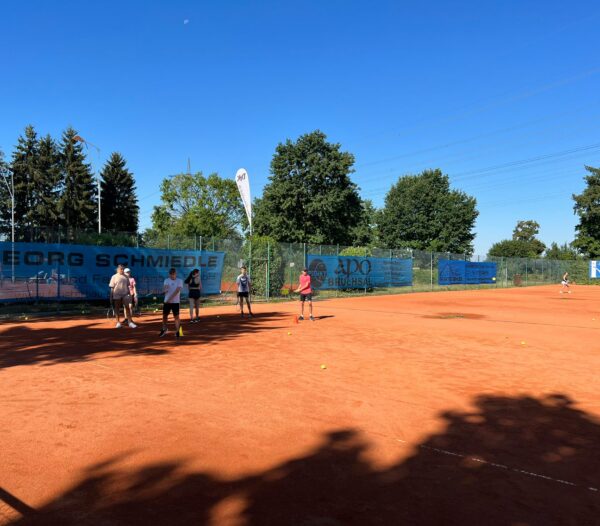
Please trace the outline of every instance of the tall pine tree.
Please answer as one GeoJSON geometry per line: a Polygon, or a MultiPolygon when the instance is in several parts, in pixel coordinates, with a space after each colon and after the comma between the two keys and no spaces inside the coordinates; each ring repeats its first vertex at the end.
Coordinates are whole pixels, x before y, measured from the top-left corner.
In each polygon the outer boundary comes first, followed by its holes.
{"type": "Polygon", "coordinates": [[[35,227],[34,213],[35,173],[38,168],[39,160],[39,151],[37,134],[33,126],[29,125],[25,129],[24,134],[18,138],[17,144],[13,153],[10,168],[12,172],[14,181],[15,215],[15,231],[16,239],[28,240],[32,238],[35,227]]]}
{"type": "Polygon", "coordinates": [[[60,157],[57,145],[49,134],[39,140],[39,153],[37,170],[34,173],[33,216],[33,220],[36,225],[43,228],[57,223],[59,219],[59,188],[61,177],[61,168],[60,157]]]}
{"type": "Polygon", "coordinates": [[[139,207],[137,201],[135,182],[132,174],[126,167],[126,162],[121,153],[113,152],[103,168],[101,174],[101,205],[102,229],[114,232],[137,232],[138,226],[139,207]]]}
{"type": "Polygon", "coordinates": [[[61,175],[63,179],[59,207],[61,219],[61,224],[70,229],[81,230],[90,230],[97,227],[97,191],[90,165],[85,162],[85,157],[81,143],[74,140],[78,132],[69,126],[63,133],[60,146],[61,170],[61,175]]]}

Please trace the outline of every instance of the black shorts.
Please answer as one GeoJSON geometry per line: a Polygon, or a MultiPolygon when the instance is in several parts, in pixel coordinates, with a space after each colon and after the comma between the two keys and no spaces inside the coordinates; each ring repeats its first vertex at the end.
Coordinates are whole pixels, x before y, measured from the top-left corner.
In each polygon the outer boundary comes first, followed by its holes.
{"type": "Polygon", "coordinates": [[[238,298],[247,298],[249,297],[249,293],[247,292],[238,292],[237,295],[238,298]]]}
{"type": "Polygon", "coordinates": [[[199,299],[200,297],[200,290],[198,289],[190,289],[188,295],[189,299],[199,299]]]}
{"type": "Polygon", "coordinates": [[[308,302],[312,301],[312,293],[308,293],[310,294],[300,294],[300,300],[301,302],[310,301],[308,302]]]}
{"type": "Polygon", "coordinates": [[[178,303],[164,303],[163,306],[163,314],[168,316],[169,313],[172,312],[174,316],[179,316],[180,310],[180,304],[178,303]]]}

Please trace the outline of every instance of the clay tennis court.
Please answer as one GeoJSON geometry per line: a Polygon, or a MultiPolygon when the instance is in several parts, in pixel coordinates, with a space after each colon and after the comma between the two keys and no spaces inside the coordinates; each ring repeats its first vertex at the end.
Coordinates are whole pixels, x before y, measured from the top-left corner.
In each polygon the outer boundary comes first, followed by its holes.
{"type": "Polygon", "coordinates": [[[3,325],[0,329],[0,525],[292,525],[313,526],[360,525],[599,525],[600,519],[600,288],[579,286],[569,295],[558,294],[560,285],[520,289],[464,291],[329,300],[315,303],[316,322],[294,323],[297,303],[255,305],[256,318],[241,320],[232,306],[203,310],[201,324],[184,325],[185,339],[157,339],[159,315],[142,316],[138,330],[115,330],[107,319],[45,320],[3,325]]]}

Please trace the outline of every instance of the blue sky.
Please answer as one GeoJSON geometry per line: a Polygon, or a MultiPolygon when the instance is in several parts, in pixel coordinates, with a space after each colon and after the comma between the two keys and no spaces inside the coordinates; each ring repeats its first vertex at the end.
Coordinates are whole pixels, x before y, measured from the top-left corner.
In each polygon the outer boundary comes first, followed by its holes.
{"type": "Polygon", "coordinates": [[[239,166],[248,169],[253,196],[260,195],[268,177],[270,160],[277,144],[318,128],[357,157],[354,179],[364,196],[380,206],[390,185],[401,175],[439,167],[450,176],[452,185],[478,198],[476,253],[484,254],[493,242],[509,237],[517,220],[534,219],[541,224],[540,238],[546,243],[572,241],[577,220],[573,214],[571,194],[583,190],[584,164],[600,166],[600,4],[592,0],[573,3],[554,1],[373,2],[345,1],[262,2],[130,1],[80,2],[6,1],[1,4],[0,59],[4,79],[0,83],[0,148],[9,154],[26,124],[33,124],[40,133],[56,136],[69,124],[102,150],[99,156],[91,150],[90,159],[95,168],[114,151],[121,151],[136,176],[143,228],[149,226],[152,207],[160,201],[158,187],[163,177],[185,170],[189,156],[193,170],[233,177],[239,166]]]}

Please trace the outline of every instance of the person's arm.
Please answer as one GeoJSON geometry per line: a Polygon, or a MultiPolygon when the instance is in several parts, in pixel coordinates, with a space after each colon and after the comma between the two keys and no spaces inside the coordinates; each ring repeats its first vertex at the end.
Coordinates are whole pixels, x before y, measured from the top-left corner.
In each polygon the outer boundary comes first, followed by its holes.
{"type": "Polygon", "coordinates": [[[137,297],[137,291],[136,282],[134,279],[133,284],[133,296],[136,297],[137,297]]]}
{"type": "Polygon", "coordinates": [[[171,303],[171,301],[182,289],[182,287],[180,286],[178,287],[177,287],[174,293],[169,297],[167,302],[165,303],[171,303]]]}
{"type": "Polygon", "coordinates": [[[302,293],[302,291],[306,290],[307,286],[303,286],[300,280],[299,279],[299,284],[297,290],[296,288],[296,292],[301,293],[302,293]]]}

